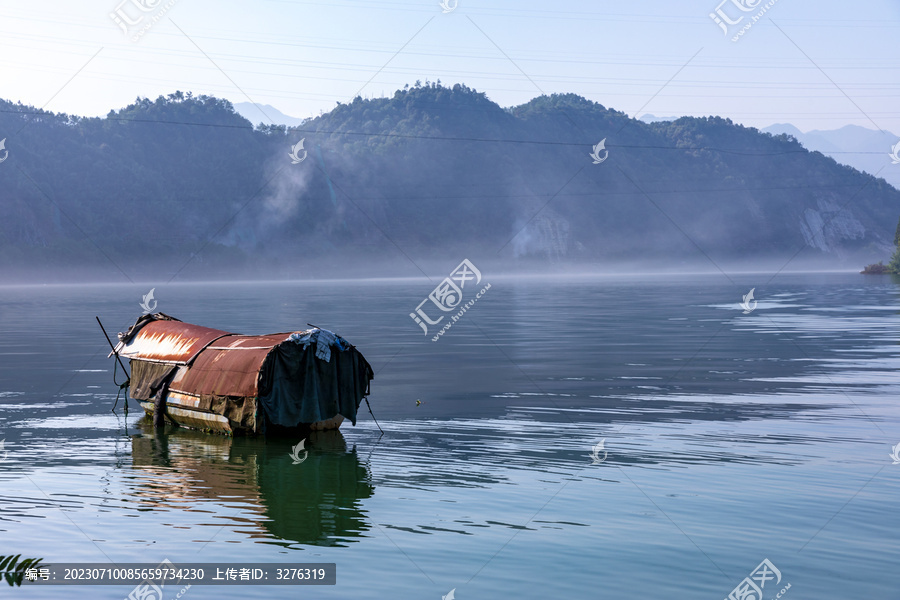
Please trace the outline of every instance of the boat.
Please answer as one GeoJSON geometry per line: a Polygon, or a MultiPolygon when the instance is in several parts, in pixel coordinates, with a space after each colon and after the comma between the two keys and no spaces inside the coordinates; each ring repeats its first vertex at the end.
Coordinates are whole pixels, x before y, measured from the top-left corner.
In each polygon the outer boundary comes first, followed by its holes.
{"type": "Polygon", "coordinates": [[[268,435],[337,429],[346,418],[355,426],[359,405],[370,393],[370,383],[374,376],[372,368],[357,348],[336,333],[316,327],[304,330],[262,335],[243,335],[187,323],[163,313],[142,315],[119,339],[109,356],[130,361],[130,394],[159,427],[168,423],[230,435],[268,435]]]}

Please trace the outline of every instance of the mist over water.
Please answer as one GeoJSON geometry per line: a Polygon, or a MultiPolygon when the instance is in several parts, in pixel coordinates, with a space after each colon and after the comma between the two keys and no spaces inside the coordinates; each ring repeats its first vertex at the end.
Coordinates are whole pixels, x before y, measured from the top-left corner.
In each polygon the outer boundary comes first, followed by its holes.
{"type": "MultiPolygon", "coordinates": [[[[136,318],[144,289],[129,285],[0,287],[0,433],[7,454],[0,464],[0,535],[24,554],[58,562],[302,562],[336,562],[337,586],[291,589],[307,598],[364,597],[389,591],[398,597],[440,597],[456,587],[457,597],[520,597],[542,588],[555,597],[585,597],[600,589],[612,597],[665,597],[675,586],[691,597],[724,597],[765,558],[773,561],[798,597],[888,597],[900,584],[895,572],[898,478],[889,455],[900,430],[898,360],[898,284],[890,278],[831,273],[714,275],[499,277],[483,267],[482,276],[492,287],[435,343],[408,316],[439,280],[170,284],[156,287],[157,309],[188,322],[248,334],[303,329],[308,322],[334,330],[357,346],[376,370],[370,399],[382,436],[363,405],[358,426],[309,440],[310,460],[293,466],[289,453],[296,440],[233,439],[181,429],[155,432],[132,400],[129,415],[110,412],[116,393],[107,346],[92,316],[100,315],[110,332],[122,330],[136,318]],[[747,315],[738,304],[755,287],[756,307],[747,315]],[[602,439],[599,465],[590,455],[602,439]]],[[[22,588],[21,597],[52,598],[83,592],[97,598],[123,598],[131,588],[22,588]]],[[[193,586],[189,597],[266,598],[284,588],[193,586]]]]}

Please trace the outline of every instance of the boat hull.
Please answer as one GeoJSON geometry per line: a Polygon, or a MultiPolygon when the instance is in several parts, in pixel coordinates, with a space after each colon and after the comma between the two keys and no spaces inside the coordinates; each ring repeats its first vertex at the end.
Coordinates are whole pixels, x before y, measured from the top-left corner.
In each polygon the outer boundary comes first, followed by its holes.
{"type": "MultiPolygon", "coordinates": [[[[184,427],[230,435],[254,435],[258,433],[248,429],[234,428],[228,418],[222,415],[167,403],[165,417],[167,421],[184,427]]],[[[296,429],[304,429],[314,431],[337,430],[345,419],[341,414],[330,419],[309,424],[299,424],[296,429]]],[[[140,401],[140,405],[148,416],[153,417],[155,410],[154,401],[140,401]]]]}

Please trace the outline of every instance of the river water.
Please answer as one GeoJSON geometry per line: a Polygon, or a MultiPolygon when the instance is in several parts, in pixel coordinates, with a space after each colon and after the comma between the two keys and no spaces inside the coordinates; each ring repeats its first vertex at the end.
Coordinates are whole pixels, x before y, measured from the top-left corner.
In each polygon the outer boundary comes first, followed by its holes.
{"type": "MultiPolygon", "coordinates": [[[[882,599],[900,598],[900,466],[889,456],[900,441],[900,283],[888,277],[835,273],[778,275],[625,277],[489,278],[490,289],[435,343],[408,316],[435,286],[426,280],[156,285],[157,309],[185,321],[242,333],[302,330],[308,322],[336,331],[358,346],[376,371],[370,399],[383,436],[363,404],[358,425],[307,439],[308,459],[296,465],[289,455],[296,440],[234,439],[182,429],[157,432],[144,421],[137,403],[111,413],[117,390],[105,341],[93,317],[98,314],[111,331],[122,331],[141,313],[138,304],[151,285],[22,286],[0,287],[0,554],[20,553],[50,562],[336,563],[336,586],[219,586],[167,587],[164,598],[441,598],[454,590],[455,598],[725,598],[766,559],[777,569],[765,583],[762,597],[882,599]],[[745,314],[738,302],[755,287],[755,309],[745,314]]],[[[1,593],[20,598],[126,598],[133,586],[26,586],[1,593]]]]}

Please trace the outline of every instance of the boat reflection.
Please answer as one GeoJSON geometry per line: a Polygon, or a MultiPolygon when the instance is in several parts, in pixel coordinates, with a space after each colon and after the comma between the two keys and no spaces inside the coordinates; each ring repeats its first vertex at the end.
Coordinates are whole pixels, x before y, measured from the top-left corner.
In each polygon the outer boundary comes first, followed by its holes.
{"type": "Polygon", "coordinates": [[[371,496],[374,491],[368,466],[358,458],[355,447],[348,451],[346,442],[339,430],[312,432],[305,441],[304,449],[292,452],[298,440],[233,438],[184,429],[156,430],[147,418],[138,423],[140,433],[131,436],[133,467],[151,476],[143,478],[135,493],[144,506],[182,510],[200,501],[215,500],[242,504],[242,517],[233,519],[249,537],[272,543],[335,546],[354,541],[370,528],[361,501],[371,496]],[[248,512],[258,514],[258,519],[250,519],[251,531],[244,530],[248,512]]]}

